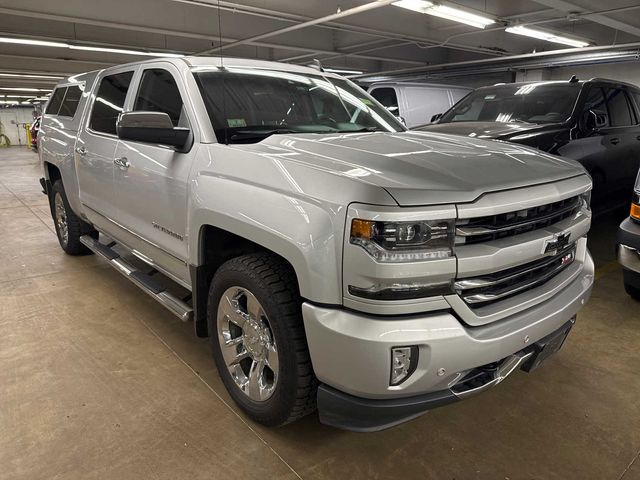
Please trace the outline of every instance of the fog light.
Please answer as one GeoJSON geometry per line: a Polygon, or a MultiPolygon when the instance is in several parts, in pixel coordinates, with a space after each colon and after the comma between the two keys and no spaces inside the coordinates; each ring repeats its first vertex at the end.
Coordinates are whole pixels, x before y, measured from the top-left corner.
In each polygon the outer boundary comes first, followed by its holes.
{"type": "Polygon", "coordinates": [[[395,386],[400,384],[408,378],[416,369],[418,358],[418,350],[417,346],[406,346],[404,347],[393,347],[392,349],[390,385],[395,386]]]}

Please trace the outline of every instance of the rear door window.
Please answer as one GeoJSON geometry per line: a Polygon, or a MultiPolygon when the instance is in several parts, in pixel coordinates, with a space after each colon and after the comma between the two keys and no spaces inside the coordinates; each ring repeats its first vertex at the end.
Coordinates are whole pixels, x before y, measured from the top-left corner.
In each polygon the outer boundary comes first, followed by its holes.
{"type": "Polygon", "coordinates": [[[63,100],[58,113],[59,116],[74,117],[77,110],[80,99],[82,95],[82,89],[78,86],[69,86],[66,90],[66,94],[63,100]]]}
{"type": "Polygon", "coordinates": [[[107,76],[101,80],[92,109],[89,126],[93,130],[99,132],[116,135],[116,123],[119,115],[123,110],[127,92],[133,76],[133,72],[129,71],[107,76]]]}
{"type": "Polygon", "coordinates": [[[138,94],[133,111],[150,111],[167,113],[171,119],[174,127],[185,126],[186,121],[183,108],[183,102],[178,87],[172,74],[166,70],[162,69],[149,69],[144,71],[142,77],[138,94]]]}
{"type": "Polygon", "coordinates": [[[395,89],[390,87],[383,87],[374,89],[369,93],[389,111],[395,115],[399,115],[399,109],[397,95],[395,89]]]}
{"type": "Polygon", "coordinates": [[[609,116],[609,120],[612,127],[632,126],[635,122],[626,93],[621,88],[608,88],[606,91],[606,99],[609,116]]]}
{"type": "Polygon", "coordinates": [[[46,114],[57,115],[65,95],[67,87],[58,87],[53,91],[51,99],[45,111],[46,114]]]}

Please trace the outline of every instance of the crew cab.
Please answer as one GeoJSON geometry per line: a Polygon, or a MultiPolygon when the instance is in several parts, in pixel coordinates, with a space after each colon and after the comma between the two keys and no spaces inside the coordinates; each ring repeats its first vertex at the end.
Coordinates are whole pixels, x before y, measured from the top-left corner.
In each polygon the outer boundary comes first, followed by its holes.
{"type": "Polygon", "coordinates": [[[532,370],[560,348],[592,290],[594,267],[585,242],[591,219],[589,203],[591,179],[580,164],[519,145],[408,130],[370,95],[346,79],[307,67],[232,58],[183,57],[133,63],[70,77],[58,84],[44,113],[39,138],[44,185],[62,250],[73,256],[93,252],[184,321],[192,321],[196,335],[209,337],[214,360],[230,396],[250,418],[269,426],[283,425],[318,409],[321,423],[362,432],[386,428],[415,417],[432,408],[469,397],[495,385],[517,369],[532,370]]]}
{"type": "Polygon", "coordinates": [[[461,100],[437,119],[437,123],[418,128],[436,133],[450,133],[475,138],[490,138],[531,146],[546,152],[573,159],[581,163],[593,178],[593,207],[599,210],[605,210],[627,202],[640,164],[640,88],[623,82],[597,78],[585,81],[573,77],[568,81],[556,81],[504,84],[479,88],[461,100]]]}

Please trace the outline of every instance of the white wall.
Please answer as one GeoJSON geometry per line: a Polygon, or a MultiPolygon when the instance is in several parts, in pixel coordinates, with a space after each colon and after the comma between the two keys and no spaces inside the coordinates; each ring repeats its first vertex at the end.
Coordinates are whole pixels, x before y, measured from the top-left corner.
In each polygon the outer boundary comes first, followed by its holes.
{"type": "Polygon", "coordinates": [[[26,132],[24,126],[19,124],[27,123],[31,124],[33,121],[33,107],[23,108],[25,107],[11,107],[7,108],[0,108],[0,132],[8,136],[12,145],[16,146],[21,145],[26,145],[27,141],[26,132]]]}

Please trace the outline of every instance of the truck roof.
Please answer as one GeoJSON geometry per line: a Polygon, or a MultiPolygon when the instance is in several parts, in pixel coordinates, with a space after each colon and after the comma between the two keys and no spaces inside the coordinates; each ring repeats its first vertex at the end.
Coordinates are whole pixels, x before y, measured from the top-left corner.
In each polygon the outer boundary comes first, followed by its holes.
{"type": "MultiPolygon", "coordinates": [[[[119,68],[125,66],[135,66],[150,63],[156,63],[160,61],[166,61],[176,64],[182,64],[192,68],[205,67],[241,67],[276,70],[309,74],[318,74],[319,72],[316,68],[305,66],[272,61],[267,61],[233,57],[207,56],[186,56],[184,57],[159,57],[146,60],[120,64],[100,70],[78,74],[62,80],[59,84],[82,81],[84,77],[92,73],[98,73],[111,68],[119,68]]],[[[323,73],[328,77],[337,78],[341,78],[340,76],[327,72],[323,73]]]]}

